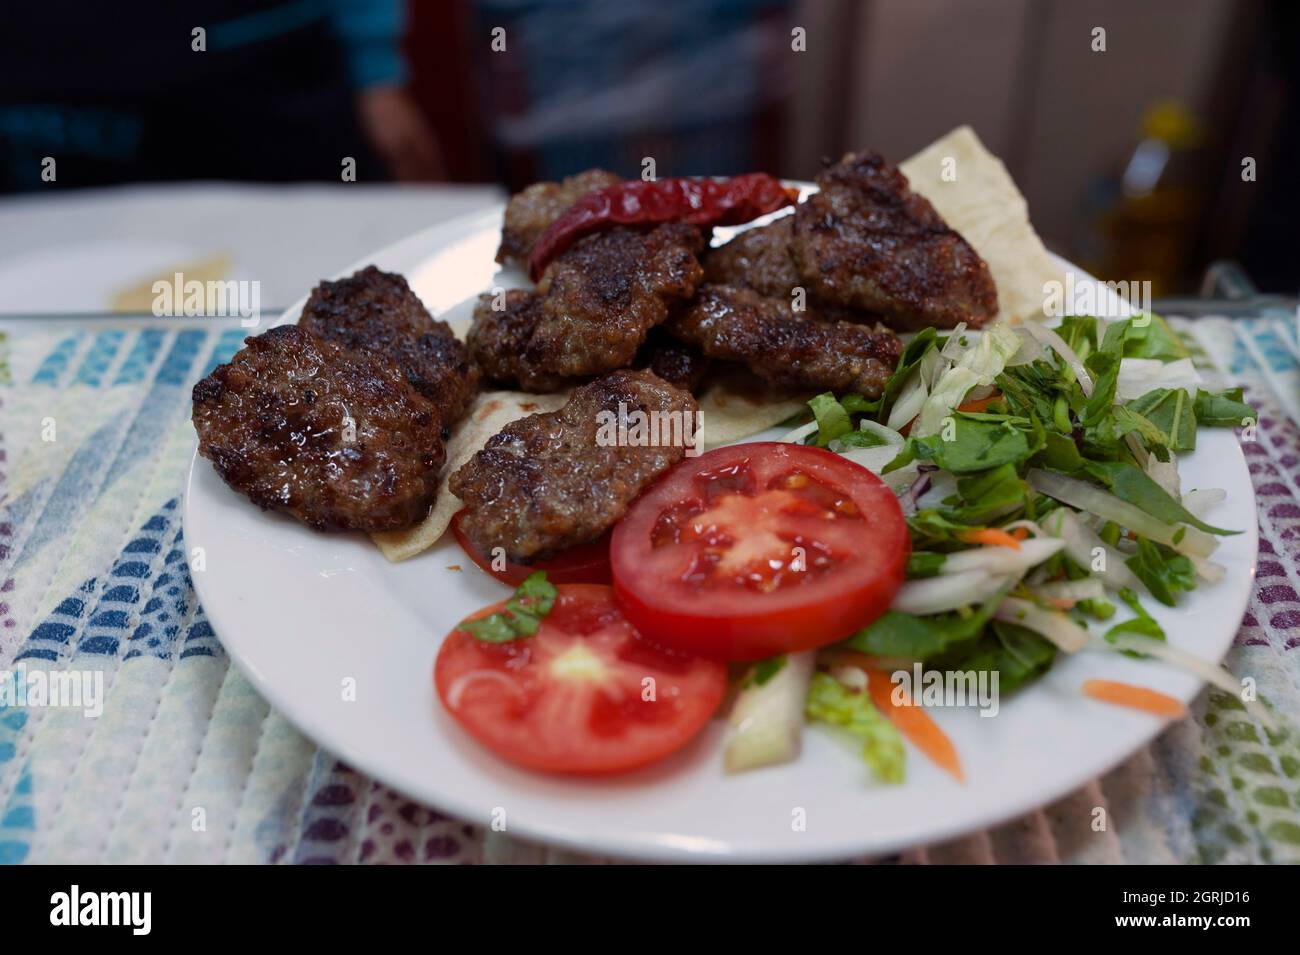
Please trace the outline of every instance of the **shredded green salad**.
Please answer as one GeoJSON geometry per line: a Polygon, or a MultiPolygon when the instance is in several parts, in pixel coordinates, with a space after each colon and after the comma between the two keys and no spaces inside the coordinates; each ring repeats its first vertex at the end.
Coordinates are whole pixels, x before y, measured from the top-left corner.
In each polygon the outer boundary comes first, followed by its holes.
{"type": "MultiPolygon", "coordinates": [[[[1227,672],[1166,645],[1163,631],[1139,601],[1143,594],[1172,607],[1187,592],[1224,574],[1211,557],[1222,536],[1240,532],[1212,525],[1204,517],[1225,492],[1181,487],[1176,454],[1195,449],[1199,427],[1250,428],[1257,416],[1238,390],[1204,391],[1185,344],[1160,317],[1146,314],[1118,322],[1072,315],[1052,330],[1036,323],[940,334],[929,328],[912,338],[879,399],[825,393],[810,400],[811,418],[785,439],[824,447],[857,461],[882,477],[898,496],[911,531],[913,550],[904,585],[887,613],[830,651],[856,650],[889,666],[997,674],[1001,693],[1012,692],[1045,674],[1057,656],[1090,645],[1187,664],[1203,679],[1231,686],[1227,672]]],[[[820,672],[809,683],[804,716],[846,728],[863,743],[865,760],[882,782],[902,780],[902,740],[893,724],[875,711],[869,697],[820,672]]]]}

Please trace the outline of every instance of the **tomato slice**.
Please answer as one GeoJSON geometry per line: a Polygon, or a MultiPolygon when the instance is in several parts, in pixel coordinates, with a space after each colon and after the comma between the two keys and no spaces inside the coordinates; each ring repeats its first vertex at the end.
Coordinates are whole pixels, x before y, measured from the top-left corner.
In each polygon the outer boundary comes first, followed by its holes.
{"type": "Polygon", "coordinates": [[[824,449],[780,442],[755,442],[718,449],[678,465],[638,499],[614,531],[611,548],[614,588],[624,614],[643,636],[669,647],[721,660],[749,660],[813,648],[841,640],[885,612],[903,581],[910,548],[910,534],[895,496],[881,480],[865,468],[824,449]]]}
{"type": "MultiPolygon", "coordinates": [[[[726,686],[726,667],[721,663],[680,654],[643,641],[622,615],[608,586],[573,584],[558,587],[557,599],[535,634],[502,643],[485,642],[460,629],[452,631],[441,646],[434,669],[434,684],[444,706],[466,731],[504,759],[521,766],[556,773],[598,776],[630,770],[662,759],[686,744],[707,722],[722,700],[726,686]]],[[[472,615],[471,620],[502,610],[503,601],[472,615]]]]}
{"type": "Polygon", "coordinates": [[[461,529],[461,517],[464,511],[459,511],[452,517],[451,528],[456,541],[469,558],[482,570],[509,586],[517,586],[532,573],[538,570],[546,571],[548,580],[555,585],[573,583],[609,584],[612,579],[609,564],[610,532],[593,541],[570,548],[548,559],[525,564],[506,561],[503,568],[498,570],[493,567],[492,562],[461,529]]]}

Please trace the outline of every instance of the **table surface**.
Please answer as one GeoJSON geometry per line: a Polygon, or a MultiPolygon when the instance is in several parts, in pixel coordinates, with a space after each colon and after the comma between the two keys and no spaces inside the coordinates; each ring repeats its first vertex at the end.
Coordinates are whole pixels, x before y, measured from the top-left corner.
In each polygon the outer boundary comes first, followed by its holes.
{"type": "MultiPolygon", "coordinates": [[[[182,483],[194,443],[188,397],[193,382],[236,351],[246,331],[235,321],[116,318],[69,320],[31,313],[103,312],[126,288],[200,261],[229,277],[257,279],[264,310],[287,305],[319,280],[393,240],[500,200],[488,187],[253,187],[214,185],[110,189],[0,202],[0,671],[71,672],[103,681],[103,712],[93,719],[72,708],[0,705],[0,862],[507,862],[604,861],[522,843],[412,803],[319,750],[262,701],[225,654],[194,596],[178,512],[182,483]]],[[[1206,691],[1186,718],[1118,768],[1059,802],[998,828],[875,862],[1300,862],[1300,746],[1294,733],[1270,738],[1229,697],[1206,691]]],[[[1261,413],[1258,441],[1244,445],[1259,501],[1261,551],[1255,592],[1228,661],[1234,672],[1255,676],[1262,694],[1288,719],[1300,711],[1300,342],[1295,314],[1266,310],[1245,319],[1204,318],[1180,324],[1206,376],[1243,384],[1261,413]]]]}

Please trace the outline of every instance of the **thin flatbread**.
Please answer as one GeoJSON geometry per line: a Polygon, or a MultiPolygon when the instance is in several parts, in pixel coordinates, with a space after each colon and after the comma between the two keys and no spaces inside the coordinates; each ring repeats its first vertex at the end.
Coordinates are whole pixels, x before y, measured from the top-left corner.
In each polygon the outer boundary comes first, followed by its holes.
{"type": "Polygon", "coordinates": [[[807,407],[807,396],[765,395],[750,387],[738,387],[733,378],[724,377],[711,383],[698,399],[703,448],[708,450],[753,436],[786,420],[807,407]]]}
{"type": "Polygon", "coordinates": [[[567,401],[568,393],[540,395],[506,391],[480,393],[469,413],[456,426],[447,444],[447,459],[436,500],[427,517],[419,524],[403,530],[374,533],[371,537],[388,560],[395,562],[410,558],[433,546],[442,536],[461,503],[448,489],[448,477],[485,445],[487,441],[510,422],[532,414],[554,411],[567,401]]]}
{"type": "Polygon", "coordinates": [[[997,288],[999,311],[996,321],[1015,323],[1042,316],[1046,294],[1045,283],[1065,281],[1065,272],[1056,265],[1030,223],[1027,204],[1001,161],[987,150],[970,127],[962,125],[899,165],[914,190],[927,198],[951,228],[959,232],[988,264],[997,288]]]}

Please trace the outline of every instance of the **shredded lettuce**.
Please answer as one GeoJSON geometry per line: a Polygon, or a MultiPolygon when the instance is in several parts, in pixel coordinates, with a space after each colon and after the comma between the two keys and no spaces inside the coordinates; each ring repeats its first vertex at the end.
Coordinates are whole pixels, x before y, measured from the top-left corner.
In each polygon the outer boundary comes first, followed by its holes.
{"type": "Polygon", "coordinates": [[[1008,326],[995,326],[984,331],[976,342],[965,350],[953,366],[941,374],[926,399],[911,431],[915,437],[925,437],[940,432],[944,421],[961,402],[971,389],[980,385],[992,385],[1009,360],[1019,349],[1021,338],[1008,326]]]}
{"type": "Polygon", "coordinates": [[[815,673],[810,685],[805,708],[807,718],[840,727],[861,740],[863,758],[879,781],[896,784],[903,782],[905,757],[902,737],[896,727],[877,710],[866,693],[853,692],[825,673],[815,673]]]}

